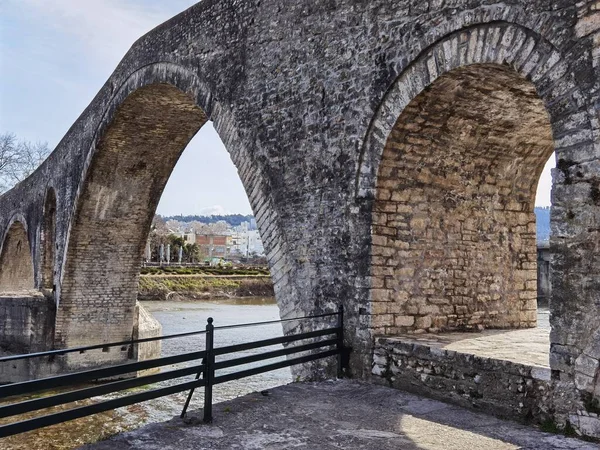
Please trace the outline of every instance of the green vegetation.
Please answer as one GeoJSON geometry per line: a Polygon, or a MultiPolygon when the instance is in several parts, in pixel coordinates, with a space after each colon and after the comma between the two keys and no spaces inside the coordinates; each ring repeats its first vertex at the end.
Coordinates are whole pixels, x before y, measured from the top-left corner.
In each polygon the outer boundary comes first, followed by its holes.
{"type": "Polygon", "coordinates": [[[230,275],[251,276],[255,276],[259,275],[266,276],[270,274],[268,269],[264,267],[250,267],[246,268],[197,266],[192,267],[168,266],[164,266],[162,267],[144,267],[140,270],[142,275],[213,275],[217,276],[230,275]]]}
{"type": "Polygon", "coordinates": [[[149,291],[169,293],[170,292],[189,293],[207,292],[212,288],[238,287],[239,282],[225,278],[185,277],[172,277],[156,278],[144,276],[140,278],[140,292],[149,291]]]}
{"type": "Polygon", "coordinates": [[[550,419],[546,419],[543,423],[540,424],[540,429],[544,432],[556,434],[562,434],[562,431],[554,421],[550,419]]]}
{"type": "Polygon", "coordinates": [[[202,297],[218,298],[241,297],[270,297],[274,295],[272,281],[268,275],[239,276],[239,272],[233,274],[237,277],[217,276],[206,276],[206,274],[186,275],[141,275],[139,283],[138,296],[139,300],[171,300],[173,294],[183,297],[197,298],[202,297]]]}
{"type": "Polygon", "coordinates": [[[564,427],[560,427],[555,421],[551,419],[547,419],[542,423],[540,425],[540,429],[545,432],[556,434],[560,434],[564,435],[568,437],[578,437],[582,438],[586,440],[584,436],[579,436],[569,421],[566,422],[564,427]]]}

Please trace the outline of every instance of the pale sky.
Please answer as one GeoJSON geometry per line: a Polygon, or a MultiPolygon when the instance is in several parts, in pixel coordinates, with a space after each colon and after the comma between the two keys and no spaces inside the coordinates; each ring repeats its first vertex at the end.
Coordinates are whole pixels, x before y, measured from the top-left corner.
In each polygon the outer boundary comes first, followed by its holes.
{"type": "MultiPolygon", "coordinates": [[[[32,141],[47,141],[53,149],[97,93],[135,40],[151,29],[194,4],[196,0],[0,0],[0,133],[11,132],[20,138],[32,141]]],[[[158,213],[163,215],[192,214],[252,213],[247,197],[236,170],[213,126],[209,122],[200,131],[185,150],[168,183],[158,208],[158,213]]]]}
{"type": "MultiPolygon", "coordinates": [[[[0,133],[11,132],[20,138],[32,141],[47,141],[53,149],[96,94],[134,41],[152,28],[194,4],[197,0],[0,0],[0,133]]],[[[184,152],[168,183],[158,208],[158,213],[164,215],[187,214],[234,213],[251,214],[251,209],[236,170],[212,125],[206,124],[184,152]]],[[[536,204],[546,206],[550,204],[550,167],[555,166],[553,156],[541,177],[536,204]]]]}

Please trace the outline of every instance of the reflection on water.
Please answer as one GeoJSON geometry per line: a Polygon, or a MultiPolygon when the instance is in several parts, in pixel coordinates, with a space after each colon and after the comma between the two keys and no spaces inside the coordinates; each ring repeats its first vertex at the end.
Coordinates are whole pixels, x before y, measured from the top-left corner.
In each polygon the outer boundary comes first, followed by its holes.
{"type": "MultiPolygon", "coordinates": [[[[148,423],[168,420],[180,413],[188,393],[184,392],[107,412],[0,440],[0,450],[63,450],[72,449],[116,433],[139,427],[148,423]]],[[[164,335],[174,334],[205,329],[207,317],[213,317],[215,326],[221,326],[279,319],[279,310],[273,298],[245,298],[210,301],[178,302],[143,302],[143,306],[161,323],[164,335]]],[[[291,382],[291,373],[289,368],[279,370],[225,383],[214,387],[213,401],[217,402],[291,382]]],[[[215,331],[215,347],[265,339],[282,336],[281,324],[277,323],[264,326],[215,331]]],[[[166,356],[204,349],[205,339],[204,335],[162,341],[162,356],[166,356]]],[[[190,405],[190,411],[203,407],[203,388],[197,390],[190,405]]],[[[217,373],[225,373],[229,370],[238,370],[282,360],[278,358],[271,360],[229,369],[217,373]]],[[[152,385],[152,388],[183,382],[195,378],[191,376],[152,385]]],[[[273,346],[266,348],[237,353],[234,357],[273,350],[282,346],[273,346]]],[[[114,394],[96,398],[100,400],[117,397],[123,394],[114,394]]],[[[164,368],[168,370],[183,366],[179,365],[164,368]]],[[[197,364],[198,361],[184,364],[197,364]]]]}

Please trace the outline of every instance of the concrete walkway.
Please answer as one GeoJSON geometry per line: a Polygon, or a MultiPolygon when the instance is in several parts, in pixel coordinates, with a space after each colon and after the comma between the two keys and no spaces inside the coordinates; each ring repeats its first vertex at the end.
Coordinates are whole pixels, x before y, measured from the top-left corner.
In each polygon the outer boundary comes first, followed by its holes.
{"type": "Polygon", "coordinates": [[[336,449],[375,449],[379,450],[418,449],[468,450],[531,449],[547,450],[562,449],[598,449],[600,446],[561,436],[541,432],[535,429],[388,388],[351,381],[330,381],[318,383],[296,383],[272,389],[267,395],[255,393],[226,402],[214,405],[214,424],[201,425],[198,412],[192,413],[187,425],[177,418],[165,423],[151,425],[83,448],[89,450],[115,450],[134,449],[157,450],[218,449],[270,450],[283,449],[331,450],[336,449]]]}

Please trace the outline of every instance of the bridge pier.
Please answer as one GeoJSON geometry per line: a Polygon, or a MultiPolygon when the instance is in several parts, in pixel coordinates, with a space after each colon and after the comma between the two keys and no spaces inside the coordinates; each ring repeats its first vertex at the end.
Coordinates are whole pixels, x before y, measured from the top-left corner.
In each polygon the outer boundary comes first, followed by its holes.
{"type": "MultiPolygon", "coordinates": [[[[53,345],[55,337],[54,330],[56,311],[53,299],[44,296],[40,294],[20,295],[0,296],[0,323],[5,324],[0,330],[0,357],[47,351],[59,348],[53,345]]],[[[27,359],[0,363],[0,383],[18,382],[81,370],[87,368],[113,364],[128,360],[139,361],[161,357],[161,341],[134,344],[132,349],[129,345],[119,348],[111,348],[95,350],[61,356],[27,359]]],[[[162,328],[159,322],[138,303],[135,308],[135,320],[129,338],[134,340],[162,336],[162,328]]],[[[101,343],[90,334],[89,340],[80,344],[82,346],[101,343]]],[[[137,375],[149,374],[144,372],[137,375]]]]}

